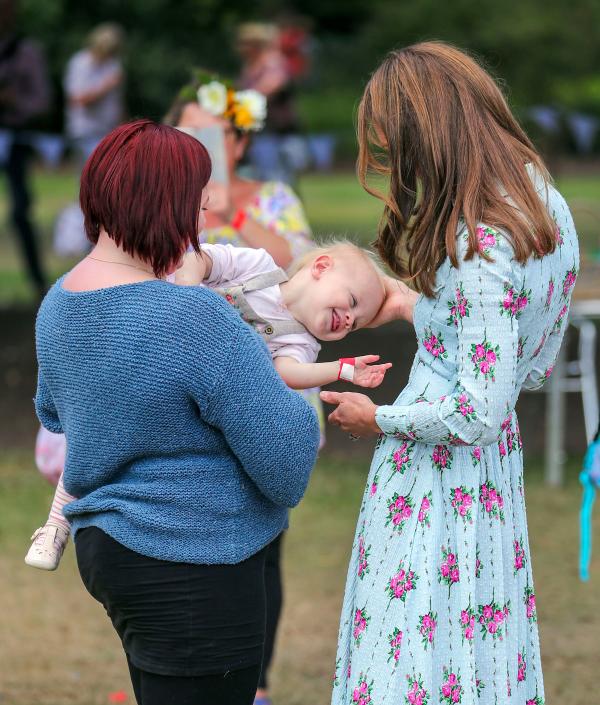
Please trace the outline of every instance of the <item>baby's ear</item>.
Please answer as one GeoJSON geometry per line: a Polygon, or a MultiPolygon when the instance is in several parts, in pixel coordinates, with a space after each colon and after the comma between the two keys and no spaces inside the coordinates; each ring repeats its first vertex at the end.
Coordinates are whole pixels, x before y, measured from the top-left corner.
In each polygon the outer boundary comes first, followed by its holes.
{"type": "Polygon", "coordinates": [[[319,279],[325,272],[333,267],[333,260],[331,256],[327,254],[322,254],[317,257],[313,262],[311,268],[311,274],[315,279],[319,279]]]}

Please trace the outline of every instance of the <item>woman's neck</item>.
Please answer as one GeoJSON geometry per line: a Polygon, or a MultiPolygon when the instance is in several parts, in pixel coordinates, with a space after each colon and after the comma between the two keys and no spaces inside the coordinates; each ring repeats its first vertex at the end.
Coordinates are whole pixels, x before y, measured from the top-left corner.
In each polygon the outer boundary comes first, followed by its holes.
{"type": "Polygon", "coordinates": [[[151,265],[146,261],[135,255],[128,253],[110,237],[102,227],[97,242],[90,253],[89,257],[96,261],[120,265],[125,265],[146,273],[154,277],[151,265]]]}

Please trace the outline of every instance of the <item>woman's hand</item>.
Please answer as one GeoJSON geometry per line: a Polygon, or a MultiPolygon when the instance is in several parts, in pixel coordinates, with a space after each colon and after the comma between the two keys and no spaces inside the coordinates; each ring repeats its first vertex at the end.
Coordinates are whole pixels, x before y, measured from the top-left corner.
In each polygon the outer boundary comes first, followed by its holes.
{"type": "Polygon", "coordinates": [[[338,406],[328,417],[329,422],[334,425],[338,425],[342,430],[359,437],[366,437],[380,434],[381,430],[375,421],[375,414],[377,407],[367,396],[359,393],[349,392],[340,393],[325,391],[320,393],[320,397],[324,402],[338,406]]]}
{"type": "Polygon", "coordinates": [[[369,323],[367,327],[372,328],[380,326],[393,320],[405,320],[411,323],[413,322],[413,310],[418,294],[412,290],[402,282],[386,275],[383,279],[384,288],[386,296],[382,305],[379,311],[373,320],[369,323]]]}

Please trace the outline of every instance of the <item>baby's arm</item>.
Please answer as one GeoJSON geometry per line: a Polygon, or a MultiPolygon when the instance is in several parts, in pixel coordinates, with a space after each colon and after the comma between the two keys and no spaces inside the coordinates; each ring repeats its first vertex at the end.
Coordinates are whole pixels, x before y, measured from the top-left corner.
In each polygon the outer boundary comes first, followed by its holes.
{"type": "Polygon", "coordinates": [[[274,358],[274,366],[279,374],[289,387],[296,389],[306,389],[334,382],[340,379],[344,379],[362,387],[371,388],[379,386],[392,363],[375,364],[381,357],[377,355],[365,355],[359,357],[327,362],[300,362],[291,357],[279,356],[274,358]]]}
{"type": "Polygon", "coordinates": [[[175,272],[174,278],[176,284],[186,286],[197,286],[203,283],[204,279],[209,278],[212,268],[212,259],[202,248],[199,254],[194,251],[189,252],[184,255],[182,266],[175,272]]]}
{"type": "Polygon", "coordinates": [[[202,244],[200,253],[191,252],[184,255],[184,263],[175,274],[175,283],[186,285],[199,285],[203,283],[209,287],[217,287],[230,285],[248,280],[259,274],[277,269],[272,257],[263,249],[235,247],[231,245],[209,244],[202,244]]]}

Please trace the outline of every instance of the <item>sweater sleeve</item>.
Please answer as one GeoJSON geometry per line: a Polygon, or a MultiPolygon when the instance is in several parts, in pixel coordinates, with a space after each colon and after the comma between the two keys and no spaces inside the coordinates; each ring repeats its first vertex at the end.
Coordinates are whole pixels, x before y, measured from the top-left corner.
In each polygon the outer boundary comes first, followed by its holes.
{"type": "Polygon", "coordinates": [[[296,392],[287,387],[276,372],[264,343],[244,324],[240,324],[239,331],[229,350],[229,357],[210,395],[206,409],[206,420],[221,430],[228,444],[247,474],[263,494],[277,505],[291,507],[297,505],[305,491],[318,451],[320,435],[317,417],[313,408],[296,392]]]}
{"type": "Polygon", "coordinates": [[[50,390],[46,382],[40,369],[38,372],[38,382],[36,395],[34,400],[36,413],[42,425],[48,430],[54,433],[63,433],[63,429],[50,390]]]}
{"type": "MultiPolygon", "coordinates": [[[[519,290],[513,282],[512,247],[507,238],[491,228],[479,227],[478,232],[481,246],[494,261],[489,261],[477,254],[469,261],[465,261],[466,239],[465,234],[459,235],[458,250],[459,268],[456,272],[456,309],[461,311],[456,322],[458,327],[457,384],[452,394],[429,403],[424,402],[403,406],[381,406],[377,408],[376,421],[384,433],[429,443],[452,443],[466,445],[488,445],[497,441],[503,421],[512,410],[516,397],[516,376],[518,333],[518,317],[506,302],[518,302],[525,306],[529,294],[519,290]]],[[[428,338],[422,342],[427,348],[428,338]]]]}

